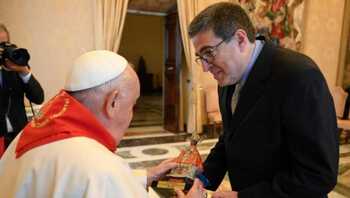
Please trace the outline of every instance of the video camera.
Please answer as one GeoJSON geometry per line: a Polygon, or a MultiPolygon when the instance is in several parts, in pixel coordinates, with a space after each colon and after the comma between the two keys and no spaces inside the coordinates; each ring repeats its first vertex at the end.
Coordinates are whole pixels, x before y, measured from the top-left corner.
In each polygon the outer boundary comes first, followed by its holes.
{"type": "Polygon", "coordinates": [[[22,66],[27,66],[30,58],[30,56],[26,48],[19,48],[15,45],[10,43],[11,42],[1,42],[0,45],[0,65],[5,65],[5,59],[9,59],[9,60],[17,65],[22,66]]]}

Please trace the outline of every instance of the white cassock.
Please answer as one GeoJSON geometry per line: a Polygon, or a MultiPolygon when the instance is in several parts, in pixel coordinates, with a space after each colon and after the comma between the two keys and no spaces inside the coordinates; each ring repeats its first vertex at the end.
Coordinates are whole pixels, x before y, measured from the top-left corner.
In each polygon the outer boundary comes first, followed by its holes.
{"type": "Polygon", "coordinates": [[[0,198],[48,198],[52,197],[57,198],[78,198],[82,197],[95,198],[113,197],[128,198],[138,198],[147,197],[146,184],[146,174],[137,176],[133,172],[125,162],[121,158],[110,151],[104,146],[96,141],[85,137],[75,137],[57,141],[34,148],[23,154],[20,158],[16,159],[15,151],[19,135],[17,136],[3,156],[0,162],[0,198]]]}

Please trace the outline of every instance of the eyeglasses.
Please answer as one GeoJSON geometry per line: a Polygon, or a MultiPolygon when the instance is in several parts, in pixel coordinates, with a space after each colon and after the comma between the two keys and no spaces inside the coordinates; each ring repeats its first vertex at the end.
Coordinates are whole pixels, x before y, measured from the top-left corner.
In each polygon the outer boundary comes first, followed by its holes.
{"type": "Polygon", "coordinates": [[[205,49],[205,51],[200,54],[197,54],[197,58],[194,60],[199,64],[201,64],[203,62],[209,63],[213,62],[214,59],[217,54],[217,51],[218,47],[226,40],[223,40],[214,46],[210,46],[205,49]]]}

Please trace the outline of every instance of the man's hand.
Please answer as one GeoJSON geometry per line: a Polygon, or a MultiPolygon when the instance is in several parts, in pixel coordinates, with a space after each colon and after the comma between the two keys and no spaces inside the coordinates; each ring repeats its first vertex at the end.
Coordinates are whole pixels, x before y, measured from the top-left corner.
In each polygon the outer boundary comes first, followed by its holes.
{"type": "Polygon", "coordinates": [[[234,191],[216,191],[218,192],[214,192],[212,195],[212,198],[238,198],[238,193],[234,191]]]}
{"type": "Polygon", "coordinates": [[[148,169],[147,172],[147,186],[149,186],[151,185],[153,181],[157,181],[169,171],[177,166],[177,163],[173,161],[175,160],[173,159],[167,159],[169,160],[165,160],[158,165],[154,167],[148,169]]]}
{"type": "Polygon", "coordinates": [[[22,74],[26,74],[30,73],[30,70],[28,66],[20,66],[14,63],[8,59],[5,59],[5,65],[4,69],[11,71],[17,72],[22,74]]]}
{"type": "Polygon", "coordinates": [[[178,198],[206,198],[207,196],[206,190],[204,189],[202,184],[200,180],[197,178],[196,178],[192,187],[189,192],[185,195],[182,190],[176,189],[175,191],[177,195],[178,198]]]}

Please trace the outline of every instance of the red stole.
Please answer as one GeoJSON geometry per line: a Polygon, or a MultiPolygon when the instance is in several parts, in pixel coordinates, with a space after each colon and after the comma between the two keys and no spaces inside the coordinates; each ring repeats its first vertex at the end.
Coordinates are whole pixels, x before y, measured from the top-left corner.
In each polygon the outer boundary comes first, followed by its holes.
{"type": "Polygon", "coordinates": [[[4,137],[0,137],[0,159],[5,151],[5,144],[4,137]]]}
{"type": "Polygon", "coordinates": [[[16,149],[16,158],[18,158],[26,152],[36,147],[68,138],[75,137],[87,137],[95,140],[102,144],[113,152],[116,150],[116,142],[110,134],[98,121],[91,112],[66,92],[62,90],[62,91],[43,106],[39,113],[39,115],[29,123],[27,125],[23,130],[18,141],[16,149]]]}

